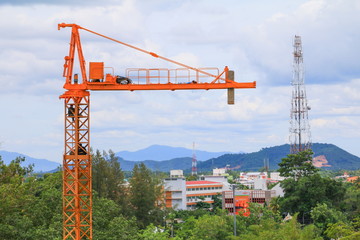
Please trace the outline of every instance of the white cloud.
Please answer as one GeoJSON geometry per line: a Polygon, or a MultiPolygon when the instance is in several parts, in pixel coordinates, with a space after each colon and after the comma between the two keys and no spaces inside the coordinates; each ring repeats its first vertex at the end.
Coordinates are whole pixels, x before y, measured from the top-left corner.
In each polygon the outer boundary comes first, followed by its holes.
{"type": "MultiPolygon", "coordinates": [[[[194,140],[200,149],[222,151],[256,151],[263,147],[286,143],[288,139],[291,88],[292,52],[292,39],[295,34],[302,35],[306,73],[305,78],[309,102],[312,108],[309,114],[313,140],[334,143],[360,155],[356,142],[359,138],[360,66],[357,59],[360,54],[360,33],[354,30],[360,28],[360,2],[353,0],[325,1],[321,0],[273,1],[271,5],[266,0],[246,2],[232,0],[222,1],[168,1],[162,0],[140,1],[88,1],[85,7],[78,1],[62,1],[58,3],[40,1],[0,1],[0,29],[3,34],[0,40],[0,110],[5,113],[1,119],[0,140],[2,148],[34,156],[60,161],[63,148],[63,102],[57,98],[62,93],[64,56],[68,54],[70,29],[57,30],[57,23],[75,23],[95,31],[195,67],[217,67],[221,69],[227,65],[236,72],[236,81],[257,81],[257,89],[236,89],[236,106],[226,105],[226,90],[157,92],[91,92],[91,129],[92,145],[98,149],[135,150],[153,144],[164,144],[174,146],[189,146],[194,140]]],[[[173,68],[177,66],[91,34],[81,31],[84,55],[87,61],[104,61],[106,66],[113,67],[116,74],[123,75],[128,67],[173,68]]]]}

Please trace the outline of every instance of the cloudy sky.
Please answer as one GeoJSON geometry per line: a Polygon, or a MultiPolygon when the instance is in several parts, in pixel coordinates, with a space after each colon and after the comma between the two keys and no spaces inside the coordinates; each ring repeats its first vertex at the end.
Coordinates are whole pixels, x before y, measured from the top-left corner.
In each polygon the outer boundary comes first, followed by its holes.
{"type": "MultiPolygon", "coordinates": [[[[360,157],[359,141],[360,137],[360,0],[256,0],[252,1],[238,0],[105,0],[101,1],[89,0],[0,0],[0,110],[0,149],[61,162],[64,142],[63,101],[58,98],[64,91],[62,73],[63,59],[68,53],[70,29],[57,30],[57,23],[73,23],[195,67],[217,67],[221,69],[226,66],[235,71],[235,80],[241,82],[257,81],[257,88],[236,90],[236,104],[232,106],[226,104],[226,90],[193,91],[91,92],[91,143],[93,148],[132,151],[156,144],[191,148],[194,141],[198,149],[212,151],[253,152],[262,148],[288,143],[291,91],[293,38],[296,34],[302,36],[305,67],[305,80],[310,111],[309,115],[313,142],[332,143],[360,157]]],[[[106,66],[112,66],[119,75],[123,75],[126,68],[158,68],[163,67],[176,68],[176,66],[82,31],[83,50],[87,61],[104,61],[106,66]]]]}

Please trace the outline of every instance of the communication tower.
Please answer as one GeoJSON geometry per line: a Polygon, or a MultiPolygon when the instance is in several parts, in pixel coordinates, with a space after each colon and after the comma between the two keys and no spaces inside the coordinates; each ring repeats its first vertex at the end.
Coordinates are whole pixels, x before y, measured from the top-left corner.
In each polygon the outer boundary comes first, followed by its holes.
{"type": "Polygon", "coordinates": [[[193,149],[192,164],[192,176],[196,176],[197,174],[197,160],[195,152],[195,143],[193,143],[193,149]]]}
{"type": "Polygon", "coordinates": [[[308,112],[310,109],[307,102],[306,91],[304,81],[304,74],[303,57],[301,37],[295,35],[294,42],[294,49],[293,56],[294,54],[293,67],[293,79],[291,83],[293,87],[291,104],[290,135],[290,153],[294,154],[311,148],[311,137],[310,126],[308,118],[308,112]]]}

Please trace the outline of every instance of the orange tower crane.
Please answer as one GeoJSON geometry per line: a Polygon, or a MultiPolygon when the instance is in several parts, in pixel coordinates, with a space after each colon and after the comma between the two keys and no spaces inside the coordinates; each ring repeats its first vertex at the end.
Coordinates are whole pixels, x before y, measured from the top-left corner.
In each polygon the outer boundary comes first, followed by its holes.
{"type": "Polygon", "coordinates": [[[65,118],[65,146],[63,158],[63,239],[69,240],[92,239],[92,165],[90,151],[90,91],[119,90],[127,91],[142,90],[161,90],[228,89],[228,104],[234,104],[234,88],[256,88],[256,82],[240,83],[234,81],[234,72],[225,67],[221,72],[216,68],[194,68],[181,63],[106,36],[74,24],[58,23],[58,29],[71,27],[71,36],[69,54],[65,57],[64,72],[65,82],[64,87],[67,91],[59,97],[64,100],[65,118]],[[94,34],[142,52],[177,65],[181,67],[176,69],[149,69],[137,68],[127,69],[125,76],[120,76],[105,72],[104,62],[89,62],[89,78],[87,76],[85,59],[83,55],[79,32],[80,29],[94,34]],[[78,75],[73,73],[76,50],[77,52],[81,74],[81,80],[78,75]]]}

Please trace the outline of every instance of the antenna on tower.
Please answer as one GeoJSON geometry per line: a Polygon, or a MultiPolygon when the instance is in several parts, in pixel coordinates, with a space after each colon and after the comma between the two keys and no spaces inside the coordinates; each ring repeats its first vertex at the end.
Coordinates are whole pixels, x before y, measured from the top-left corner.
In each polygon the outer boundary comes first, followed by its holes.
{"type": "Polygon", "coordinates": [[[264,158],[264,168],[265,172],[269,172],[269,158],[264,158]]]}
{"type": "Polygon", "coordinates": [[[304,81],[304,74],[303,57],[301,37],[295,35],[294,42],[294,51],[293,53],[294,57],[293,64],[293,79],[291,83],[293,87],[292,96],[291,106],[290,133],[290,153],[294,154],[311,148],[311,137],[310,126],[308,118],[308,112],[310,108],[307,103],[306,91],[304,81]]]}
{"type": "Polygon", "coordinates": [[[192,164],[192,176],[196,176],[197,174],[197,160],[195,152],[195,142],[193,142],[193,149],[192,164]]]}

